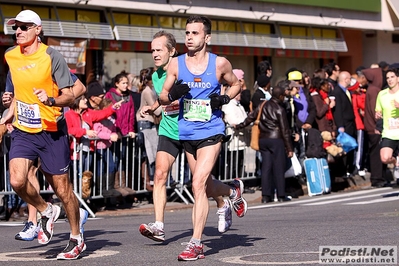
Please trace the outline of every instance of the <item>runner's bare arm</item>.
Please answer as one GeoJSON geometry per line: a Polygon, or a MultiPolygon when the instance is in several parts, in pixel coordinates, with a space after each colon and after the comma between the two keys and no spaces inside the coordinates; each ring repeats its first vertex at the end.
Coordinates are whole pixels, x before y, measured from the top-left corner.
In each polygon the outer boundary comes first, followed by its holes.
{"type": "Polygon", "coordinates": [[[75,82],[73,87],[72,88],[72,89],[75,99],[79,97],[85,93],[86,93],[86,88],[83,84],[78,78],[75,82]]]}
{"type": "Polygon", "coordinates": [[[232,71],[232,66],[231,64],[226,58],[222,57],[218,57],[216,62],[218,71],[220,74],[220,80],[223,78],[227,83],[230,87],[225,93],[227,95],[232,99],[236,97],[241,91],[241,85],[239,81],[232,71]]]}
{"type": "Polygon", "coordinates": [[[53,98],[48,96],[45,90],[41,89],[34,89],[34,94],[38,97],[39,101],[46,105],[50,106],[65,107],[69,106],[74,103],[75,98],[72,87],[61,88],[61,92],[58,97],[53,98]]]}
{"type": "Polygon", "coordinates": [[[12,100],[8,108],[9,110],[7,114],[0,119],[0,124],[4,124],[8,122],[11,122],[14,116],[15,100],[15,98],[12,98],[12,100]]]}
{"type": "Polygon", "coordinates": [[[178,68],[178,62],[177,58],[172,58],[172,59],[168,67],[167,74],[159,99],[161,104],[163,105],[167,105],[171,103],[169,99],[169,93],[171,89],[177,78],[178,68]]]}

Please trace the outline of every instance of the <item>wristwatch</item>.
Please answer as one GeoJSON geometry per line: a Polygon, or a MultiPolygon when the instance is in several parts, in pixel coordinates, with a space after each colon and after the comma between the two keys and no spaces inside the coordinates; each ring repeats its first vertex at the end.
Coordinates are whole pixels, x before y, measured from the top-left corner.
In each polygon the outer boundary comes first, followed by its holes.
{"type": "Polygon", "coordinates": [[[55,99],[52,97],[48,97],[48,101],[49,105],[48,103],[49,106],[54,106],[55,104],[55,99]]]}

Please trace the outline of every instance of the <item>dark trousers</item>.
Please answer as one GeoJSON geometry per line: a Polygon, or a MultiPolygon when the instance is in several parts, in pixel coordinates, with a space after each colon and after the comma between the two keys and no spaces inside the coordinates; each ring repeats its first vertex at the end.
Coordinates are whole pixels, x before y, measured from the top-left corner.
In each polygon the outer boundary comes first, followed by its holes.
{"type": "Polygon", "coordinates": [[[262,196],[266,196],[273,197],[274,193],[274,188],[276,188],[278,197],[285,197],[285,180],[284,175],[285,171],[286,159],[285,145],[282,139],[265,139],[261,138],[259,141],[260,150],[262,157],[261,173],[262,187],[262,196]]]}
{"type": "Polygon", "coordinates": [[[369,161],[370,163],[370,180],[373,186],[374,185],[381,183],[385,183],[383,163],[381,162],[380,153],[380,147],[381,135],[379,134],[368,134],[369,158],[370,157],[369,161]]]}

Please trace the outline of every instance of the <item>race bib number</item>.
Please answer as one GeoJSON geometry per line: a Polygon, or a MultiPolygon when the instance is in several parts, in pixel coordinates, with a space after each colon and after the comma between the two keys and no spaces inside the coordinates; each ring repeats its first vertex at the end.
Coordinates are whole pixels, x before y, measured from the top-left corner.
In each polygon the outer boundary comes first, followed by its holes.
{"type": "Polygon", "coordinates": [[[184,99],[184,107],[183,111],[184,115],[183,116],[185,120],[190,121],[196,121],[205,122],[209,121],[212,115],[212,111],[210,105],[210,100],[190,99],[184,99]]]}
{"type": "Polygon", "coordinates": [[[42,126],[40,112],[38,104],[27,104],[20,101],[16,101],[17,105],[17,115],[18,123],[23,126],[30,128],[41,128],[42,126]]]}
{"type": "Polygon", "coordinates": [[[180,109],[178,104],[174,104],[176,105],[168,105],[163,107],[164,115],[170,115],[179,114],[179,109],[180,109]]]}
{"type": "Polygon", "coordinates": [[[399,118],[389,118],[388,121],[389,128],[390,130],[399,129],[399,118]]]}

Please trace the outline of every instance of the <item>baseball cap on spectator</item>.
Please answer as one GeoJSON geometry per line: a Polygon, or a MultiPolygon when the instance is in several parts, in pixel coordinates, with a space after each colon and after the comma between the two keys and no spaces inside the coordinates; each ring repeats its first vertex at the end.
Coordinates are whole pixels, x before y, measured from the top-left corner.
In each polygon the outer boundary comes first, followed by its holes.
{"type": "Polygon", "coordinates": [[[95,81],[96,82],[91,82],[88,86],[87,90],[86,97],[89,98],[92,96],[97,96],[106,94],[101,84],[100,83],[95,81]]]}
{"type": "Polygon", "coordinates": [[[15,21],[26,23],[32,23],[38,26],[41,26],[41,20],[38,14],[31,10],[24,10],[17,14],[18,15],[14,18],[12,18],[7,21],[7,25],[13,25],[17,22],[15,21]]]}
{"type": "Polygon", "coordinates": [[[235,75],[236,76],[238,80],[240,80],[244,79],[244,71],[241,69],[234,69],[232,70],[235,75]]]}
{"type": "Polygon", "coordinates": [[[265,75],[260,75],[259,77],[258,75],[257,82],[258,86],[262,88],[266,87],[270,82],[270,77],[269,77],[265,75]]]}
{"type": "Polygon", "coordinates": [[[350,84],[348,88],[349,91],[353,91],[359,88],[360,84],[359,83],[356,79],[352,77],[351,80],[350,84]]]}
{"type": "Polygon", "coordinates": [[[389,64],[387,62],[383,61],[379,62],[378,64],[380,68],[385,68],[389,66],[389,64]]]}
{"type": "Polygon", "coordinates": [[[299,71],[293,71],[289,73],[288,74],[288,80],[302,80],[302,73],[299,71]]]}

